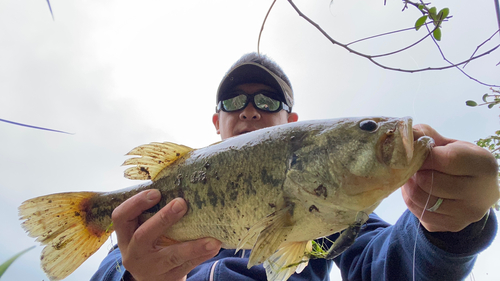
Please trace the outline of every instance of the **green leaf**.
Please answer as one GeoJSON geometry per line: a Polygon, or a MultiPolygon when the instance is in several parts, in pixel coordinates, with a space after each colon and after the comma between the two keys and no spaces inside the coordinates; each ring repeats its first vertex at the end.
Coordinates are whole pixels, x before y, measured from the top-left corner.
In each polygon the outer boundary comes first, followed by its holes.
{"type": "Polygon", "coordinates": [[[433,8],[429,9],[429,15],[431,18],[432,19],[436,19],[436,15],[437,11],[436,7],[431,7],[433,8]]]}
{"type": "Polygon", "coordinates": [[[482,100],[485,102],[487,102],[486,98],[489,96],[487,93],[483,95],[482,100]]]}
{"type": "Polygon", "coordinates": [[[466,100],[466,105],[469,106],[473,107],[477,106],[477,103],[475,101],[469,100],[467,102],[466,100]]]}
{"type": "Polygon", "coordinates": [[[490,103],[488,106],[489,109],[493,108],[495,104],[494,103],[490,103]]]}
{"type": "Polygon", "coordinates": [[[449,8],[445,8],[441,9],[438,15],[439,16],[438,18],[442,20],[443,20],[448,17],[449,13],[449,8]]]}
{"type": "Polygon", "coordinates": [[[424,5],[420,4],[418,5],[418,9],[422,11],[425,7],[424,5]]]}
{"type": "Polygon", "coordinates": [[[425,23],[428,17],[429,16],[425,15],[421,17],[416,21],[415,25],[415,29],[418,31],[425,23]]]}
{"type": "Polygon", "coordinates": [[[438,41],[442,40],[441,39],[441,31],[439,27],[435,29],[433,33],[434,38],[438,41]]]}
{"type": "Polygon", "coordinates": [[[17,254],[2,264],[0,266],[0,277],[1,277],[10,265],[19,257],[23,254],[30,250],[34,248],[36,246],[31,246],[33,247],[28,248],[17,254]]]}

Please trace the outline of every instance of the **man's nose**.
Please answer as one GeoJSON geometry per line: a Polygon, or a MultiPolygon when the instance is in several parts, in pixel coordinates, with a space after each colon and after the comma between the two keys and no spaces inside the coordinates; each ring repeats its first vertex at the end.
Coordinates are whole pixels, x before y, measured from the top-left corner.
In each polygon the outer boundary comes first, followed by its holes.
{"type": "Polygon", "coordinates": [[[241,120],[259,120],[261,119],[261,115],[259,111],[254,107],[252,103],[249,103],[243,110],[240,114],[239,116],[241,120]]]}

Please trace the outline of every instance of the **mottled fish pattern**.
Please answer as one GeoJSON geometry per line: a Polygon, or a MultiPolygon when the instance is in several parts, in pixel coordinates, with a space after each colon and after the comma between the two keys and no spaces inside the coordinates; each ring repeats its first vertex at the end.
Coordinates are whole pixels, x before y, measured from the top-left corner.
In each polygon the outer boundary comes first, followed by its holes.
{"type": "MultiPolygon", "coordinates": [[[[432,145],[432,139],[424,137],[414,141],[411,118],[363,117],[299,122],[258,130],[199,149],[171,143],[152,143],[135,148],[127,155],[138,156],[126,160],[124,165],[133,165],[124,172],[127,178],[151,181],[130,188],[109,193],[87,192],[72,192],[43,196],[25,201],[19,208],[23,226],[29,234],[45,245],[41,258],[42,267],[51,280],[60,280],[69,275],[104,243],[112,231],[111,214],[117,206],[132,196],[146,189],[159,189],[162,195],[161,202],[141,215],[140,220],[144,222],[175,197],[183,197],[188,205],[188,213],[164,234],[168,244],[205,237],[213,237],[221,241],[224,248],[253,249],[247,267],[264,263],[269,280],[277,281],[286,280],[290,275],[303,269],[311,255],[311,241],[341,231],[354,225],[360,226],[367,214],[371,213],[382,200],[399,187],[420,168],[432,145]]],[[[349,246],[338,245],[338,250],[349,246]]]]}

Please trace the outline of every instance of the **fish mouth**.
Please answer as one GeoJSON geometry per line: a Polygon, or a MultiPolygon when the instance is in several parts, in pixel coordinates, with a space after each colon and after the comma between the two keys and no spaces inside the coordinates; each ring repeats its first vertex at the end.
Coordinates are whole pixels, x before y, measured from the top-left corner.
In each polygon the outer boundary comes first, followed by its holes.
{"type": "Polygon", "coordinates": [[[402,169],[408,167],[413,157],[414,147],[412,121],[412,117],[405,117],[397,121],[394,127],[386,131],[380,138],[378,142],[377,159],[382,163],[394,169],[402,169]]]}

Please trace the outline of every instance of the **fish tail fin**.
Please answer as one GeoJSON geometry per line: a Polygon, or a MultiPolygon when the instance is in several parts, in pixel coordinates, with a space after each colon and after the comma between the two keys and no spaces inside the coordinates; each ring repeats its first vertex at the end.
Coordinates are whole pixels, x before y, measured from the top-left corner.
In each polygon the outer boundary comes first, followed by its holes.
{"type": "Polygon", "coordinates": [[[88,211],[92,209],[91,199],[100,194],[92,192],[75,192],[48,195],[35,198],[25,201],[19,208],[20,219],[24,221],[21,226],[27,231],[29,236],[36,238],[38,242],[45,245],[41,255],[41,266],[51,281],[63,279],[79,267],[82,263],[102,246],[112,232],[111,217],[105,223],[97,223],[92,221],[92,216],[88,211]]]}
{"type": "Polygon", "coordinates": [[[309,258],[309,254],[312,250],[312,241],[305,241],[303,242],[293,242],[287,243],[264,262],[264,267],[266,270],[267,279],[270,281],[286,281],[294,272],[299,273],[308,265],[309,258]]]}

